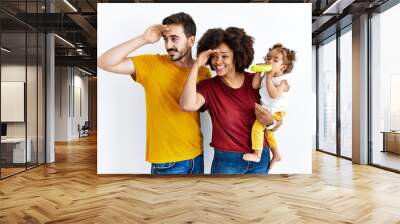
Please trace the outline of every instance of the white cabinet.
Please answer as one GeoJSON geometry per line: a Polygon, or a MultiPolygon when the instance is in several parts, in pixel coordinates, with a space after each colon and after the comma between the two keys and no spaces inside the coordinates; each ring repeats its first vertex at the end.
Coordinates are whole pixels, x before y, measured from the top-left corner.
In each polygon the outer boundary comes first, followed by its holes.
{"type": "Polygon", "coordinates": [[[7,149],[11,151],[12,149],[12,163],[20,163],[31,162],[32,160],[32,155],[31,150],[32,146],[32,142],[30,138],[27,139],[26,143],[25,142],[25,138],[10,138],[2,140],[1,141],[2,147],[7,147],[7,149]],[[27,149],[25,152],[25,144],[27,143],[27,149]]]}

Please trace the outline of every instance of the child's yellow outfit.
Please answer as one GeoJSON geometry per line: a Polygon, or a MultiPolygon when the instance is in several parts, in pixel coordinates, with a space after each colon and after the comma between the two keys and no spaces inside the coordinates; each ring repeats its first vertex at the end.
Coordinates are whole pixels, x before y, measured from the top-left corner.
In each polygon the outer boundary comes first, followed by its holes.
{"type": "MultiPolygon", "coordinates": [[[[252,149],[255,150],[261,150],[263,149],[264,137],[264,132],[265,126],[262,124],[257,120],[256,120],[253,125],[252,130],[252,149]]],[[[265,132],[265,136],[267,140],[269,147],[269,148],[273,149],[277,148],[277,144],[275,136],[273,132],[267,129],[265,132]]],[[[283,117],[285,114],[285,112],[277,112],[273,114],[273,118],[277,121],[281,121],[283,117]]]]}
{"type": "MultiPolygon", "coordinates": [[[[268,109],[273,114],[273,118],[277,121],[281,121],[286,113],[288,106],[288,102],[289,92],[282,92],[280,96],[275,98],[271,98],[268,93],[266,82],[266,75],[264,75],[261,81],[261,85],[260,92],[261,100],[260,98],[261,105],[268,109]]],[[[252,149],[259,151],[263,149],[264,137],[264,132],[265,126],[261,124],[257,119],[253,124],[252,131],[252,149]]],[[[267,129],[265,132],[265,135],[270,149],[277,149],[277,142],[273,132],[267,129]]],[[[281,76],[272,78],[273,85],[279,85],[285,79],[290,87],[290,75],[286,74],[281,76]]]]}

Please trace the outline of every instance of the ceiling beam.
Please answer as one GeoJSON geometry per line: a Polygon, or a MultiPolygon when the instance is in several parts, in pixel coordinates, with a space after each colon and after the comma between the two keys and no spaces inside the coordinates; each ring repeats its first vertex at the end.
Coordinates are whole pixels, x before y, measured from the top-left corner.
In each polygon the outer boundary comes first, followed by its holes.
{"type": "Polygon", "coordinates": [[[75,66],[92,67],[96,67],[97,61],[98,60],[94,57],[88,56],[55,56],[55,65],[58,66],[75,66]]]}
{"type": "Polygon", "coordinates": [[[72,14],[67,14],[68,17],[72,20],[84,30],[88,36],[94,39],[96,39],[97,34],[96,36],[97,31],[96,30],[82,15],[74,13],[70,13],[72,14]]]}
{"type": "Polygon", "coordinates": [[[322,14],[342,14],[345,8],[346,8],[354,2],[356,0],[336,0],[325,9],[322,14]]]}

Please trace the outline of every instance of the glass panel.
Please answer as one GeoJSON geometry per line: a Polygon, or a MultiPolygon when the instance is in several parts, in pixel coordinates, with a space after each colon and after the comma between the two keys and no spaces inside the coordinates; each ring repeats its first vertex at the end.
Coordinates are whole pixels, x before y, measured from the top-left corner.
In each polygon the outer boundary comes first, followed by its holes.
{"type": "Polygon", "coordinates": [[[341,112],[340,116],[341,122],[341,155],[351,158],[352,156],[352,32],[351,30],[340,37],[340,61],[341,65],[340,102],[340,108],[341,112]]]}
{"type": "Polygon", "coordinates": [[[318,109],[319,113],[318,134],[318,143],[319,149],[325,151],[336,154],[336,41],[335,39],[323,45],[318,48],[319,65],[318,78],[319,81],[318,86],[318,109]]]}
{"type": "Polygon", "coordinates": [[[45,163],[45,85],[45,61],[46,57],[45,46],[45,35],[39,32],[38,39],[39,37],[38,44],[39,42],[38,49],[38,61],[39,59],[38,68],[38,163],[41,164],[45,163]]]}
{"type": "MultiPolygon", "coordinates": [[[[38,39],[37,32],[34,30],[28,29],[27,38],[27,103],[27,141],[29,145],[31,153],[30,156],[31,156],[30,161],[27,163],[28,169],[37,165],[37,135],[38,129],[37,120],[37,97],[37,76],[38,70],[37,66],[38,62],[38,48],[37,50],[38,43],[38,39]]],[[[32,17],[31,15],[38,12],[38,6],[37,1],[29,1],[27,3],[26,12],[28,13],[30,24],[37,24],[37,16],[32,17]]]]}
{"type": "Polygon", "coordinates": [[[27,77],[27,135],[28,149],[30,148],[31,153],[28,162],[28,168],[32,167],[37,165],[37,152],[38,148],[37,137],[38,127],[37,120],[37,103],[38,105],[37,98],[37,84],[38,76],[37,78],[38,70],[37,64],[38,62],[38,52],[37,45],[38,37],[36,31],[31,33],[27,33],[28,43],[27,49],[28,47],[27,77]]]}
{"type": "Polygon", "coordinates": [[[380,14],[375,15],[372,19],[372,55],[372,75],[371,79],[372,91],[372,110],[371,114],[372,126],[372,163],[393,169],[400,170],[400,106],[399,102],[400,90],[400,68],[398,65],[398,52],[400,52],[400,47],[399,43],[400,35],[396,28],[400,19],[400,3],[392,8],[380,14]]]}
{"type": "Polygon", "coordinates": [[[39,21],[31,21],[39,18],[25,13],[45,13],[45,1],[0,1],[0,7],[14,15],[18,20],[0,12],[0,24],[1,56],[0,60],[1,70],[1,100],[2,142],[0,146],[0,177],[3,178],[10,175],[45,162],[45,68],[45,35],[32,28],[21,21],[31,18],[30,23],[35,24],[39,21]]]}
{"type": "Polygon", "coordinates": [[[1,33],[1,47],[8,50],[1,50],[1,121],[3,125],[6,125],[1,142],[1,164],[2,168],[1,172],[3,177],[25,170],[26,161],[30,159],[31,152],[26,150],[26,131],[25,108],[26,78],[26,33],[1,33]]]}

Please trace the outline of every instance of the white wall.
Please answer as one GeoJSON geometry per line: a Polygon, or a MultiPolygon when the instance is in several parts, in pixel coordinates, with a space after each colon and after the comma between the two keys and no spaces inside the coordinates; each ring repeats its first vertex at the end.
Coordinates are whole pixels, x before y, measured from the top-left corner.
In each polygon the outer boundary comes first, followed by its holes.
{"type": "MultiPolygon", "coordinates": [[[[9,108],[3,107],[1,108],[2,112],[7,111],[13,113],[18,113],[18,111],[11,111],[13,110],[17,110],[24,115],[25,109],[27,118],[26,121],[20,122],[7,122],[7,137],[11,138],[15,137],[19,138],[27,136],[31,143],[30,147],[32,152],[32,161],[36,162],[37,154],[35,153],[39,153],[39,163],[44,163],[44,133],[44,127],[45,123],[44,118],[44,91],[42,66],[23,65],[14,63],[15,64],[3,64],[1,67],[1,81],[10,82],[24,82],[26,85],[26,107],[23,105],[17,109],[18,108],[9,108]]],[[[9,98],[5,95],[2,95],[2,98],[9,98]]]]}
{"type": "MultiPolygon", "coordinates": [[[[26,82],[26,71],[29,75],[35,73],[36,75],[36,67],[32,66],[28,66],[15,64],[6,64],[1,66],[1,81],[18,82],[26,82]]],[[[25,131],[26,122],[8,122],[7,129],[7,133],[8,137],[25,137],[25,131]]],[[[27,94],[28,98],[36,97],[36,88],[34,92],[28,92],[27,94]]],[[[29,113],[27,114],[29,122],[37,118],[35,113],[35,117],[32,117],[33,113],[29,113]]],[[[28,126],[28,138],[33,126],[31,123],[28,126]]],[[[27,99],[29,104],[33,100],[27,99]]],[[[7,110],[7,108],[1,108],[1,110],[7,110]]],[[[37,104],[33,105],[36,108],[37,104]]],[[[31,88],[26,90],[32,90],[31,88]]],[[[36,126],[34,128],[36,131],[36,126]]],[[[24,110],[24,108],[21,109],[24,110]]],[[[4,97],[6,96],[1,96],[4,97]]]]}
{"type": "MultiPolygon", "coordinates": [[[[311,173],[311,155],[313,132],[315,125],[315,92],[312,87],[311,54],[311,4],[172,4],[98,4],[98,54],[100,55],[112,47],[142,33],[148,26],[161,22],[163,18],[171,14],[183,11],[190,14],[197,24],[197,41],[208,28],[235,26],[244,28],[247,33],[255,37],[255,62],[261,62],[269,47],[279,41],[289,48],[296,49],[298,60],[293,71],[295,84],[291,87],[292,95],[290,101],[289,112],[277,135],[283,157],[283,161],[274,168],[270,173],[311,173]]],[[[142,87],[127,76],[116,75],[98,69],[98,173],[104,174],[113,173],[150,173],[150,164],[145,161],[145,101],[142,87]]],[[[202,114],[202,129],[204,137],[205,155],[205,171],[209,171],[212,158],[212,150],[209,146],[211,135],[211,126],[208,114],[202,114]]],[[[134,55],[146,53],[165,53],[164,43],[160,41],[155,44],[145,46],[137,50],[134,55]]]]}
{"type": "Polygon", "coordinates": [[[24,122],[25,120],[24,116],[25,88],[25,82],[9,82],[1,81],[1,108],[5,108],[1,110],[1,122],[24,122]]]}
{"type": "Polygon", "coordinates": [[[24,69],[28,69],[29,70],[34,68],[32,66],[28,66],[28,68],[25,67],[25,65],[11,64],[7,64],[9,65],[2,65],[1,68],[1,75],[2,81],[21,81],[25,82],[26,70],[24,69]]]}
{"type": "Polygon", "coordinates": [[[85,121],[88,121],[88,76],[82,76],[82,74],[79,70],[75,69],[74,72],[73,92],[71,98],[73,98],[75,102],[72,102],[73,108],[71,108],[72,113],[71,126],[70,135],[71,133],[72,138],[79,138],[79,133],[77,128],[79,123],[81,127],[85,121]]]}
{"type": "Polygon", "coordinates": [[[55,70],[55,141],[68,141],[68,134],[67,136],[68,130],[67,120],[68,114],[68,88],[69,82],[68,75],[68,67],[56,67],[55,70]]]}
{"type": "Polygon", "coordinates": [[[88,119],[88,80],[87,76],[83,76],[84,74],[75,68],[69,67],[56,67],[55,87],[55,121],[56,125],[55,130],[55,141],[67,141],[79,138],[78,128],[78,124],[83,125],[88,119]],[[82,114],[80,114],[77,105],[82,105],[82,114]],[[78,96],[78,91],[80,88],[80,99],[78,96]]]}

